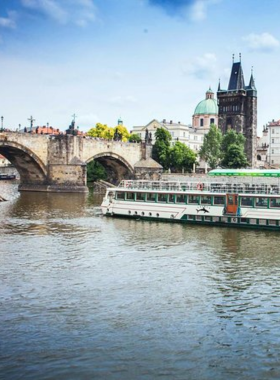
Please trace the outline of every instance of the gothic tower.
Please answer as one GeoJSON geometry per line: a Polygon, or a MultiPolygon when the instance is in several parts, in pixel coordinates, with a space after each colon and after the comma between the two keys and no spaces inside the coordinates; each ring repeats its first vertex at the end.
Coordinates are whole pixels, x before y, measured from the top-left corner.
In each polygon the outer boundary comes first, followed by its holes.
{"type": "Polygon", "coordinates": [[[233,129],[237,132],[243,134],[246,139],[245,146],[245,150],[248,161],[251,167],[255,167],[256,161],[257,133],[257,92],[252,72],[248,87],[245,85],[241,61],[241,55],[239,55],[240,61],[234,63],[234,55],[231,74],[227,90],[222,90],[219,83],[217,94],[218,104],[218,125],[224,135],[229,129],[233,129]]]}

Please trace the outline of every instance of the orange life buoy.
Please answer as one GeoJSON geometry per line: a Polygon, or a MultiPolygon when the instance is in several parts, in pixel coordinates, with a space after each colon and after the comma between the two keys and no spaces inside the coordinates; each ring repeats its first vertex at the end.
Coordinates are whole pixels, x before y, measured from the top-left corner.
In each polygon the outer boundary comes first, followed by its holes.
{"type": "Polygon", "coordinates": [[[203,184],[202,183],[198,183],[197,186],[197,190],[198,190],[202,191],[203,189],[203,184]]]}

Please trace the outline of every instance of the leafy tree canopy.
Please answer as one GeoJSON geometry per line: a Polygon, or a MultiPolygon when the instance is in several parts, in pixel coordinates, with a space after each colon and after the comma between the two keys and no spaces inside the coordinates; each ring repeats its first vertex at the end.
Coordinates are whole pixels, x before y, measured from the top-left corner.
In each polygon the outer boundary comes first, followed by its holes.
{"type": "Polygon", "coordinates": [[[222,166],[229,168],[242,168],[247,166],[248,164],[244,149],[246,139],[242,134],[237,132],[233,130],[229,130],[223,137],[222,143],[221,147],[223,152],[222,166]]]}
{"type": "Polygon", "coordinates": [[[166,129],[162,128],[157,128],[155,135],[156,141],[159,140],[165,142],[166,145],[169,146],[170,146],[170,142],[172,139],[172,137],[170,133],[166,129]]]}
{"type": "Polygon", "coordinates": [[[119,125],[114,128],[114,137],[116,136],[118,140],[124,141],[124,142],[128,141],[130,135],[126,127],[122,125],[119,125]]]}
{"type": "Polygon", "coordinates": [[[98,162],[94,160],[93,160],[87,164],[87,181],[89,182],[93,182],[100,179],[105,180],[107,179],[107,174],[105,168],[98,162]]]}
{"type": "Polygon", "coordinates": [[[232,145],[238,145],[244,148],[246,138],[245,140],[244,134],[238,133],[234,130],[230,129],[223,137],[222,141],[222,145],[221,147],[224,152],[232,145]]]}
{"type": "Polygon", "coordinates": [[[182,169],[189,172],[192,170],[194,162],[196,164],[197,154],[184,144],[180,142],[176,142],[174,146],[170,149],[170,165],[174,171],[182,171],[182,169]]]}
{"type": "Polygon", "coordinates": [[[110,139],[109,140],[113,139],[114,133],[114,129],[110,127],[109,127],[105,124],[97,123],[95,127],[90,129],[87,133],[88,136],[106,139],[110,139]]]}
{"type": "Polygon", "coordinates": [[[222,166],[235,169],[242,168],[246,167],[248,164],[246,156],[244,152],[244,149],[242,145],[236,144],[230,144],[225,152],[222,162],[222,166]]]}
{"type": "Polygon", "coordinates": [[[212,124],[211,124],[209,132],[204,136],[203,144],[201,148],[199,153],[200,157],[204,159],[209,165],[211,169],[212,169],[216,168],[219,164],[222,157],[222,152],[221,148],[222,140],[222,136],[221,132],[217,127],[216,125],[212,124]]]}
{"type": "Polygon", "coordinates": [[[155,133],[155,137],[156,139],[152,152],[152,158],[163,166],[164,169],[168,169],[169,167],[170,144],[171,139],[172,139],[171,135],[168,131],[163,128],[158,128],[155,133]]]}
{"type": "Polygon", "coordinates": [[[129,137],[129,142],[141,142],[141,137],[136,133],[132,133],[129,137]]]}

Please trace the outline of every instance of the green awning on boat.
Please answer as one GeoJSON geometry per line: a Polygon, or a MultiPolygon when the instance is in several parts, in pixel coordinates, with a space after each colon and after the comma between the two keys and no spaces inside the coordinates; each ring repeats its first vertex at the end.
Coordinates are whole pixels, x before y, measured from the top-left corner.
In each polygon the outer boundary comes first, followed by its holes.
{"type": "Polygon", "coordinates": [[[214,169],[208,173],[208,175],[213,176],[242,176],[261,177],[280,177],[280,170],[278,169],[214,169]]]}

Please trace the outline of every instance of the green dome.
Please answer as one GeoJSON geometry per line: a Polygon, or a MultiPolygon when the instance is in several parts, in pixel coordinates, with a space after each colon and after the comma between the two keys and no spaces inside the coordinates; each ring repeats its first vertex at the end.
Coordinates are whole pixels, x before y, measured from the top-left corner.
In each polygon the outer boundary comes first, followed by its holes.
{"type": "Polygon", "coordinates": [[[212,99],[208,98],[208,99],[203,100],[196,106],[195,110],[194,115],[217,115],[218,113],[217,99],[212,99]]]}

